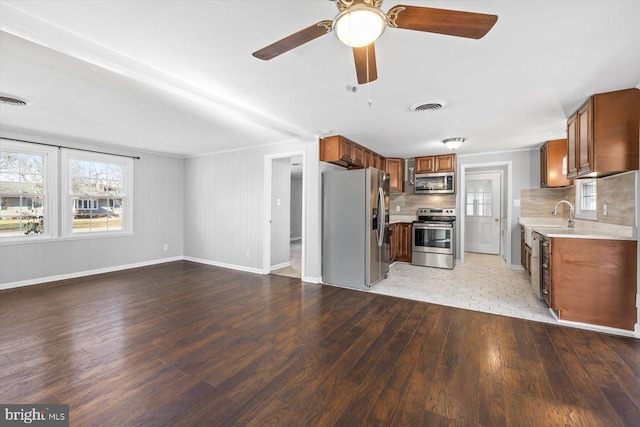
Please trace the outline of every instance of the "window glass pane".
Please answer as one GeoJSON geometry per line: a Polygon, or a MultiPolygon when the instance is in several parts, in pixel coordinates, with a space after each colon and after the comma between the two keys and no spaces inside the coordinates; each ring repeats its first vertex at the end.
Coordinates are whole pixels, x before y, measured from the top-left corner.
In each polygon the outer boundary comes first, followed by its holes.
{"type": "Polygon", "coordinates": [[[0,192],[13,193],[20,193],[20,181],[18,173],[12,173],[4,172],[0,174],[0,192]]]}
{"type": "MultiPolygon", "coordinates": [[[[45,234],[45,196],[44,192],[45,184],[44,176],[45,154],[11,151],[12,148],[0,151],[0,237],[15,237],[45,234]]],[[[24,150],[30,150],[32,146],[24,150]]]]}
{"type": "Polygon", "coordinates": [[[16,197],[2,197],[0,201],[0,236],[42,235],[45,231],[44,226],[44,201],[43,197],[31,197],[20,196],[16,197]]]}

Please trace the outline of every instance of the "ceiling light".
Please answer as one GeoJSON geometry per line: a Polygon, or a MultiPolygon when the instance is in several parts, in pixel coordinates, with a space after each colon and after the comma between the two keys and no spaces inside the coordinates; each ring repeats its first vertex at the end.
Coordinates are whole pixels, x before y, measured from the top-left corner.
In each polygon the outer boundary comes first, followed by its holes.
{"type": "Polygon", "coordinates": [[[334,21],[333,28],[338,38],[345,44],[351,47],[363,47],[372,43],[380,37],[386,28],[386,17],[380,9],[359,3],[352,6],[338,14],[334,21]]]}
{"type": "Polygon", "coordinates": [[[457,137],[453,138],[449,138],[442,141],[446,147],[452,150],[455,150],[460,147],[465,140],[465,138],[460,137],[457,137]]]}
{"type": "Polygon", "coordinates": [[[27,101],[14,96],[3,94],[1,95],[0,96],[0,104],[3,104],[15,106],[25,106],[29,103],[27,101]]]}

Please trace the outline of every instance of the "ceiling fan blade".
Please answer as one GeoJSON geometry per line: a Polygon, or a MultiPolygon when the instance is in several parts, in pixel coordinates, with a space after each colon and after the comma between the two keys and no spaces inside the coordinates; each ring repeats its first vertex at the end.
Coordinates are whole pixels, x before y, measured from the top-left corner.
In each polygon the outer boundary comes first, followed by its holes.
{"type": "Polygon", "coordinates": [[[396,5],[387,12],[389,26],[394,27],[461,37],[480,39],[493,27],[498,17],[495,15],[421,7],[401,5],[396,5]]]}
{"type": "Polygon", "coordinates": [[[252,55],[257,58],[264,60],[268,60],[321,36],[328,33],[332,30],[333,21],[329,20],[325,20],[319,22],[267,46],[253,53],[252,55]]]}
{"type": "Polygon", "coordinates": [[[373,81],[377,79],[377,68],[376,63],[374,43],[372,43],[367,46],[357,48],[353,48],[353,51],[356,69],[357,79],[359,84],[365,84],[373,81]]]}

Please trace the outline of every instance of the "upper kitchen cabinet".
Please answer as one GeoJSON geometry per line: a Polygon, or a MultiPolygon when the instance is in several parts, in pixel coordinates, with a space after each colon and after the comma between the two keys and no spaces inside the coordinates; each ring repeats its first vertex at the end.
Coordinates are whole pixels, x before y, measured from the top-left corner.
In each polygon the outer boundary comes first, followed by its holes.
{"type": "Polygon", "coordinates": [[[573,181],[566,178],[567,172],[567,139],[560,139],[546,142],[540,149],[540,172],[541,188],[565,187],[573,185],[573,181]]]}
{"type": "Polygon", "coordinates": [[[454,172],[455,168],[456,158],[455,154],[446,154],[448,155],[415,157],[415,165],[416,169],[415,173],[420,174],[438,172],[454,172]]]}
{"type": "Polygon", "coordinates": [[[640,138],[639,132],[640,122],[640,90],[634,88],[624,90],[594,95],[589,98],[567,122],[568,144],[568,178],[595,177],[633,170],[638,170],[639,166],[640,138]]]}
{"type": "Polygon", "coordinates": [[[324,138],[320,140],[320,160],[349,168],[363,168],[364,152],[364,148],[340,135],[337,135],[324,138]]]}
{"type": "Polygon", "coordinates": [[[390,193],[400,193],[404,192],[404,166],[405,162],[404,159],[398,158],[385,158],[385,166],[384,170],[390,175],[390,193]]]}

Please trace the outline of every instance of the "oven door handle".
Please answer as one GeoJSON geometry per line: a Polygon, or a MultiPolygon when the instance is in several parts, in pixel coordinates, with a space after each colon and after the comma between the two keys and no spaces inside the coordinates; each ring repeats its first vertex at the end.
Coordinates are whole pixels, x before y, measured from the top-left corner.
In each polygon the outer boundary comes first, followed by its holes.
{"type": "Polygon", "coordinates": [[[419,229],[439,228],[446,229],[452,229],[454,225],[450,224],[414,224],[413,227],[419,229]]]}

